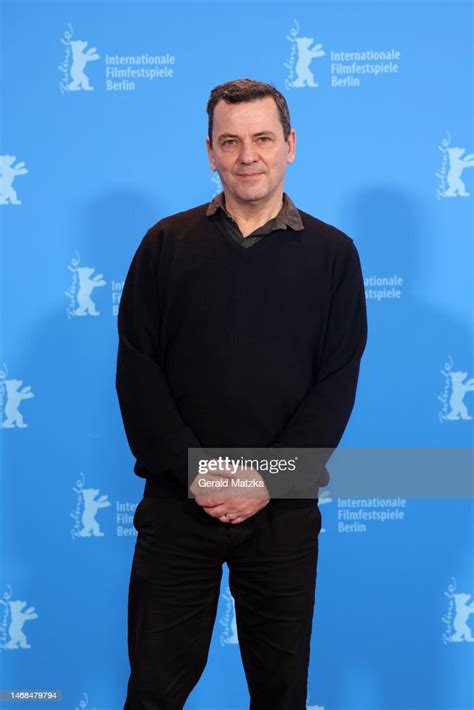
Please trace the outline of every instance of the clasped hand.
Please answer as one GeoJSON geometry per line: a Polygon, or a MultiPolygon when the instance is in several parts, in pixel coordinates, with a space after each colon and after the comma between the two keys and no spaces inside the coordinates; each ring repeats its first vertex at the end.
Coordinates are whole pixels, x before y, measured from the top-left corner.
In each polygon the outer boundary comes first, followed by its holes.
{"type": "Polygon", "coordinates": [[[235,524],[240,523],[254,515],[261,509],[267,505],[270,500],[270,495],[260,474],[256,470],[238,467],[236,471],[225,468],[221,470],[197,475],[189,489],[195,497],[196,503],[202,507],[206,513],[224,522],[235,524]]]}

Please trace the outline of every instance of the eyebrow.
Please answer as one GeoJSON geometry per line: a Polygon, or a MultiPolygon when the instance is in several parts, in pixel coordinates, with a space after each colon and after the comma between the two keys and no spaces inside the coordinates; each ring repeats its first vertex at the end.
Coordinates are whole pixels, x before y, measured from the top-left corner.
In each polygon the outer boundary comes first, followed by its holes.
{"type": "MultiPolygon", "coordinates": [[[[236,134],[224,133],[218,136],[219,141],[226,138],[240,138],[236,134]]],[[[252,138],[253,137],[256,137],[264,135],[269,135],[275,137],[275,134],[271,131],[267,130],[269,131],[261,131],[257,133],[253,134],[252,138]]]]}

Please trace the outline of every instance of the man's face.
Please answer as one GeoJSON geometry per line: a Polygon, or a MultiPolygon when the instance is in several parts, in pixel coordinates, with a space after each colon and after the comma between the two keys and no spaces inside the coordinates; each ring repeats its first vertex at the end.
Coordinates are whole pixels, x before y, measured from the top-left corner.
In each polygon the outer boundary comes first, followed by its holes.
{"type": "Polygon", "coordinates": [[[296,137],[295,130],[291,130],[288,141],[285,141],[276,103],[270,95],[264,98],[236,104],[228,104],[221,99],[215,107],[213,121],[213,148],[206,137],[206,144],[212,171],[216,169],[227,192],[231,194],[236,201],[250,202],[268,199],[282,187],[288,163],[294,162],[296,137]]]}

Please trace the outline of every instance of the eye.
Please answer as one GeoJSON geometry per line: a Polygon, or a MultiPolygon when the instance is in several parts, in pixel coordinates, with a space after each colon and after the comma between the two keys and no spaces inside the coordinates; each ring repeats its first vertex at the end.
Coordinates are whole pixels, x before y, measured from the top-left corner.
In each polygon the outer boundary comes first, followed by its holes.
{"type": "Polygon", "coordinates": [[[223,141],[222,145],[228,147],[229,147],[233,144],[235,144],[235,140],[233,139],[227,139],[223,141]]]}
{"type": "Polygon", "coordinates": [[[271,141],[270,137],[266,136],[262,136],[257,139],[260,141],[262,141],[266,142],[271,141]]]}

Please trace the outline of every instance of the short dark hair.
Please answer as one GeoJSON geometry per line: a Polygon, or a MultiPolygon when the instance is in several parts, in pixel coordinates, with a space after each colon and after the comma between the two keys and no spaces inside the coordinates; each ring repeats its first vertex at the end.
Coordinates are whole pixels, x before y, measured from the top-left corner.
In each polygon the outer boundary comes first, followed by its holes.
{"type": "Polygon", "coordinates": [[[212,148],[213,115],[215,107],[220,100],[224,100],[228,104],[247,102],[268,96],[272,96],[275,101],[283,130],[285,142],[287,141],[291,130],[291,124],[288,106],[285,98],[274,86],[274,85],[246,78],[230,81],[217,86],[211,91],[206,109],[208,116],[208,134],[210,143],[212,148]]]}

